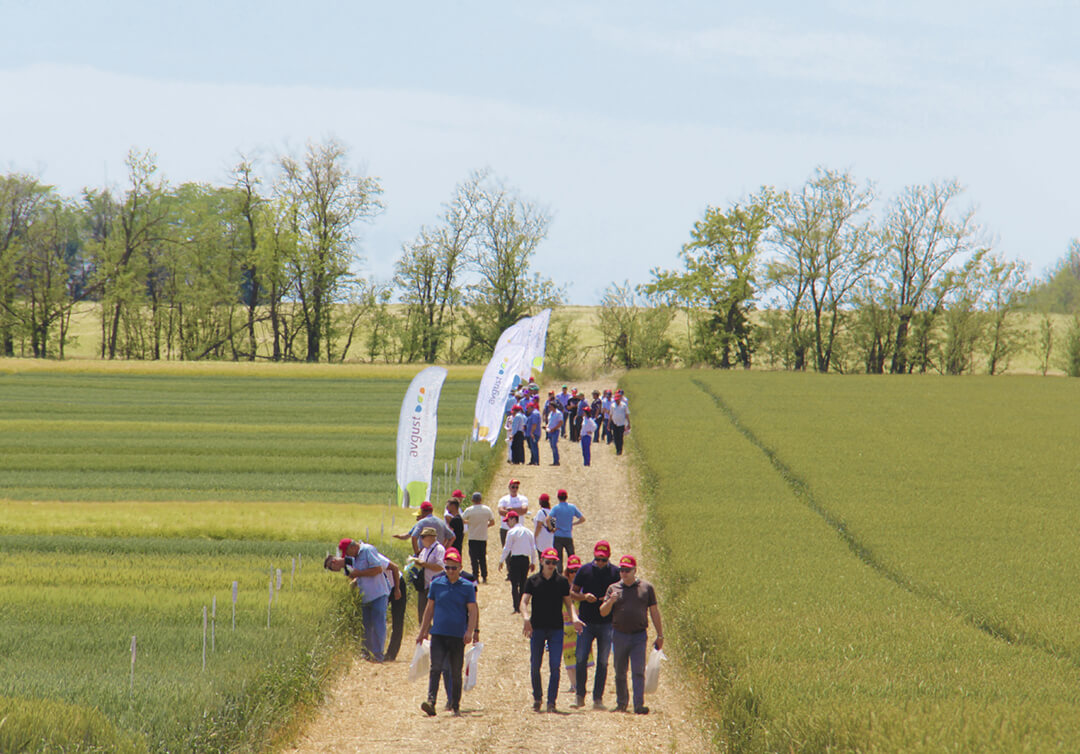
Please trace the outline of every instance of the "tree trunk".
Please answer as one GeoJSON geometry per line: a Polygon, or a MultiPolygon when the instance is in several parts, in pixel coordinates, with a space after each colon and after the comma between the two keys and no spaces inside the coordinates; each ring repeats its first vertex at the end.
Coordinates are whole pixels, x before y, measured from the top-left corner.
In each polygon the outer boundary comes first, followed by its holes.
{"type": "Polygon", "coordinates": [[[907,372],[906,346],[910,320],[912,315],[901,313],[897,330],[894,351],[890,373],[897,374],[903,374],[907,372]]]}

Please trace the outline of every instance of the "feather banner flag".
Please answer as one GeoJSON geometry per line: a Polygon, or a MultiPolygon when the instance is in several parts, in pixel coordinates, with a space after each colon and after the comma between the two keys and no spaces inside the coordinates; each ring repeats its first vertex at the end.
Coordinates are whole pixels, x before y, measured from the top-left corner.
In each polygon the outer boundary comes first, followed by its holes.
{"type": "Polygon", "coordinates": [[[434,366],[426,368],[416,375],[409,385],[400,410],[397,440],[397,497],[399,505],[407,508],[411,504],[418,505],[427,499],[431,481],[437,434],[437,409],[441,389],[447,375],[447,369],[434,366]]]}
{"type": "Polygon", "coordinates": [[[519,367],[527,352],[527,345],[509,342],[496,350],[482,377],[474,412],[473,441],[487,440],[494,447],[502,427],[506,401],[512,386],[518,377],[519,367]]]}

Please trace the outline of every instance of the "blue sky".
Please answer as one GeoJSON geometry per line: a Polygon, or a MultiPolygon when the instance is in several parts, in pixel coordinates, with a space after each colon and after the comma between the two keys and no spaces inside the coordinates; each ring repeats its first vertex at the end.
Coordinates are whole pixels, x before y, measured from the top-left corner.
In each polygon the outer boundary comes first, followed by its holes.
{"type": "Polygon", "coordinates": [[[332,135],[349,145],[355,164],[383,181],[387,211],[363,231],[364,269],[374,277],[389,278],[402,243],[435,218],[456,185],[474,168],[489,167],[524,195],[551,208],[555,220],[533,266],[566,287],[571,303],[594,303],[610,281],[646,282],[652,267],[676,267],[679,248],[707,206],[727,204],[765,184],[794,189],[820,164],[875,181],[882,205],[903,186],[956,177],[1000,253],[1029,261],[1036,274],[1061,257],[1080,226],[1074,183],[1080,172],[1080,59],[1075,42],[1080,6],[1063,2],[758,2],[631,2],[254,3],[0,2],[0,169],[31,171],[68,193],[123,179],[123,158],[130,147],[153,150],[169,180],[222,182],[240,151],[271,156],[332,135]]]}

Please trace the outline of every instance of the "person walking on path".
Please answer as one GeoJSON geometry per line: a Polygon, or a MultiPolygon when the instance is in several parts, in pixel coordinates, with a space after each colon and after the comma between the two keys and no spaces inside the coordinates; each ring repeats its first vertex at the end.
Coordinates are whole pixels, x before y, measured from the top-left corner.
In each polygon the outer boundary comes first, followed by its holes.
{"type": "Polygon", "coordinates": [[[579,442],[580,419],[579,408],[581,404],[582,396],[578,394],[576,387],[572,392],[571,397],[567,402],[566,413],[566,420],[569,430],[569,438],[570,442],[579,442]]]}
{"type": "Polygon", "coordinates": [[[523,521],[528,509],[528,498],[523,495],[519,495],[520,481],[511,477],[508,486],[509,492],[498,501],[497,513],[503,521],[500,527],[500,536],[501,544],[505,544],[507,534],[509,527],[506,521],[506,514],[512,510],[516,512],[519,518],[523,521]]]}
{"type": "Polygon", "coordinates": [[[539,444],[541,437],[542,417],[537,403],[535,401],[528,404],[528,414],[526,418],[525,437],[530,453],[529,465],[539,465],[539,444]]]}
{"type": "Polygon", "coordinates": [[[510,527],[498,566],[501,571],[506,562],[511,586],[513,613],[520,613],[520,605],[525,583],[530,573],[535,569],[537,554],[533,534],[519,522],[518,514],[514,511],[510,511],[505,518],[510,527]]]}
{"type": "Polygon", "coordinates": [[[620,573],[616,567],[610,564],[610,544],[602,539],[595,544],[593,562],[583,565],[573,581],[571,598],[580,603],[579,616],[585,627],[578,637],[576,645],[576,707],[583,707],[585,702],[588,660],[594,640],[596,644],[593,704],[594,709],[603,709],[603,696],[606,682],[608,661],[612,643],[612,617],[600,613],[599,606],[609,587],[620,580],[620,573]]]}
{"type": "Polygon", "coordinates": [[[621,393],[616,393],[611,410],[610,417],[612,434],[615,446],[616,455],[621,455],[623,450],[624,434],[630,430],[630,414],[628,405],[625,402],[621,393]]]}
{"type": "Polygon", "coordinates": [[[581,423],[580,438],[581,448],[583,460],[583,465],[588,468],[591,464],[591,447],[597,427],[596,421],[592,418],[592,410],[590,406],[583,406],[581,410],[583,418],[581,423]]]}
{"type": "Polygon", "coordinates": [[[551,510],[550,499],[546,492],[539,496],[540,509],[534,518],[534,535],[537,551],[541,552],[554,545],[554,533],[555,523],[551,516],[551,510]]]}
{"type": "Polygon", "coordinates": [[[468,536],[469,554],[474,575],[486,584],[488,571],[487,562],[488,529],[495,525],[495,516],[489,507],[483,504],[483,497],[481,492],[474,492],[471,499],[473,503],[462,512],[462,519],[468,527],[468,536]]]}
{"type": "Polygon", "coordinates": [[[531,678],[533,690],[534,711],[540,712],[543,693],[541,671],[545,650],[548,654],[549,676],[547,691],[547,712],[555,712],[558,693],[562,657],[563,635],[563,616],[564,608],[569,611],[575,630],[580,630],[583,626],[579,620],[570,597],[570,586],[568,580],[557,571],[558,557],[554,548],[547,548],[541,555],[542,564],[540,572],[527,579],[524,589],[523,604],[530,617],[524,621],[523,634],[530,639],[531,669],[531,678]]]}
{"type": "Polygon", "coordinates": [[[559,466],[560,462],[558,444],[560,436],[560,431],[565,428],[564,415],[557,404],[552,409],[548,416],[547,431],[547,437],[551,449],[552,457],[552,466],[559,466]]]}
{"type": "Polygon", "coordinates": [[[361,541],[345,538],[339,542],[340,558],[328,557],[323,566],[333,571],[343,571],[360,593],[364,633],[362,651],[365,657],[375,662],[394,659],[400,646],[404,617],[404,609],[395,609],[391,641],[392,654],[383,650],[386,642],[387,612],[389,598],[392,593],[396,602],[404,605],[399,568],[372,545],[361,541]]]}
{"type": "Polygon", "coordinates": [[[525,430],[526,418],[523,412],[523,407],[519,404],[514,404],[512,408],[512,414],[509,434],[511,438],[511,463],[517,465],[525,463],[524,446],[525,448],[525,430]]]}
{"type": "MultiPolygon", "coordinates": [[[[560,410],[563,415],[564,419],[568,416],[568,403],[571,396],[568,390],[568,386],[563,385],[560,393],[555,396],[560,410]]],[[[565,420],[560,426],[562,437],[567,437],[567,429],[565,420]]]]}
{"type": "Polygon", "coordinates": [[[564,554],[571,555],[575,553],[572,532],[574,525],[584,523],[586,519],[575,505],[568,502],[568,492],[564,489],[559,489],[557,493],[558,503],[551,510],[551,516],[555,521],[555,528],[553,542],[553,546],[557,550],[560,563],[560,572],[564,554]]]}
{"type": "Polygon", "coordinates": [[[435,529],[437,540],[444,548],[452,544],[454,540],[454,533],[446,523],[444,519],[440,519],[434,515],[432,502],[425,501],[420,504],[420,516],[410,532],[410,536],[414,554],[418,554],[422,547],[420,540],[420,535],[423,529],[430,527],[435,529]]]}
{"type": "Polygon", "coordinates": [[[459,498],[452,497],[447,500],[444,515],[444,521],[453,534],[453,540],[447,547],[452,547],[460,552],[464,546],[464,522],[461,516],[459,498]]]}
{"type": "Polygon", "coordinates": [[[431,644],[430,668],[427,698],[420,708],[429,716],[435,716],[439,685],[444,665],[448,663],[450,670],[450,684],[446,689],[452,713],[460,716],[460,699],[463,687],[462,674],[465,643],[477,640],[476,628],[478,619],[475,584],[461,577],[461,555],[455,548],[446,551],[445,571],[433,580],[429,589],[428,600],[421,622],[417,645],[430,636],[431,644]]]}
{"type": "Polygon", "coordinates": [[[424,569],[423,573],[422,586],[417,585],[417,609],[418,621],[422,620],[428,597],[428,590],[434,578],[443,571],[446,548],[437,541],[437,536],[434,527],[425,527],[421,533],[421,540],[422,548],[419,554],[412,559],[413,563],[424,569]]]}
{"type": "Polygon", "coordinates": [[[648,623],[651,619],[657,635],[654,644],[656,651],[663,648],[663,635],[661,617],[654,588],[649,582],[637,578],[636,572],[637,562],[633,555],[624,555],[619,562],[620,581],[609,587],[604,601],[599,608],[601,615],[611,615],[613,620],[613,638],[612,643],[614,658],[617,711],[626,711],[629,700],[627,684],[627,665],[631,666],[634,712],[638,714],[648,714],[649,710],[644,704],[644,689],[648,623]]]}

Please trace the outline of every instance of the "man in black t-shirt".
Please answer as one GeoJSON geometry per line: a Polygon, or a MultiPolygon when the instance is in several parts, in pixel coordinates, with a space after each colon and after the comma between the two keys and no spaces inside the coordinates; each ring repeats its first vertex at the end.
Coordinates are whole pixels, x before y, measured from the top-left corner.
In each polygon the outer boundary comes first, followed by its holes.
{"type": "Polygon", "coordinates": [[[580,618],[585,627],[578,635],[576,646],[576,674],[575,685],[577,693],[575,707],[584,707],[588,660],[593,641],[596,640],[596,666],[593,693],[593,706],[597,709],[603,709],[603,695],[606,682],[608,661],[612,645],[612,616],[601,616],[599,606],[607,592],[609,586],[620,580],[619,570],[610,564],[610,544],[602,539],[594,546],[594,560],[580,569],[574,580],[570,597],[580,603],[580,618]]]}
{"type": "Polygon", "coordinates": [[[553,548],[548,548],[541,554],[542,566],[540,572],[530,577],[524,586],[523,606],[526,611],[531,607],[530,618],[524,621],[523,634],[530,638],[531,660],[531,675],[535,711],[540,711],[542,696],[541,666],[546,647],[549,657],[549,681],[547,695],[547,710],[555,713],[560,675],[563,639],[563,607],[568,608],[575,630],[582,631],[583,625],[578,618],[570,596],[570,585],[567,579],[557,572],[558,554],[553,548]]]}

